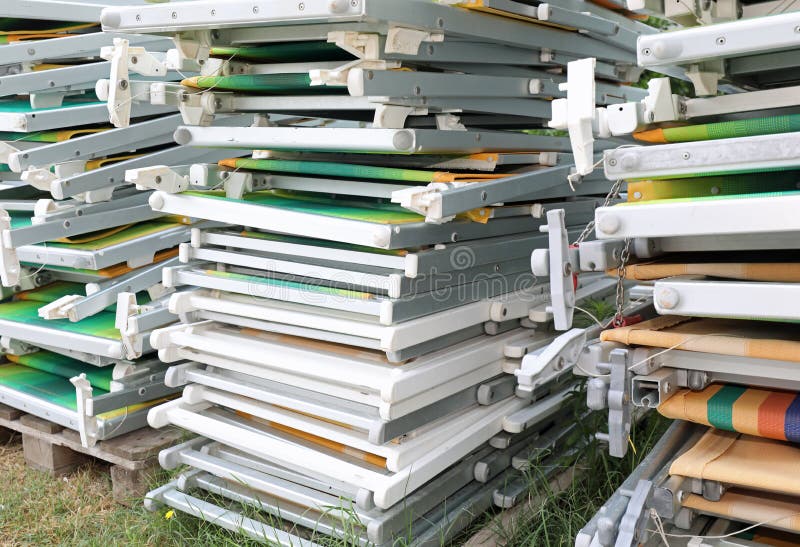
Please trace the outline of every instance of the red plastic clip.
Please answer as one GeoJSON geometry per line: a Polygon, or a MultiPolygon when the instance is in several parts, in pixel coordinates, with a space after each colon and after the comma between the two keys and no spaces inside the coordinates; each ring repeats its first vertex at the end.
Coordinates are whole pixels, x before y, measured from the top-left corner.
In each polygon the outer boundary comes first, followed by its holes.
{"type": "Polygon", "coordinates": [[[637,315],[624,316],[620,322],[613,321],[610,327],[606,330],[634,325],[643,321],[643,317],[639,314],[635,314],[637,315]]]}

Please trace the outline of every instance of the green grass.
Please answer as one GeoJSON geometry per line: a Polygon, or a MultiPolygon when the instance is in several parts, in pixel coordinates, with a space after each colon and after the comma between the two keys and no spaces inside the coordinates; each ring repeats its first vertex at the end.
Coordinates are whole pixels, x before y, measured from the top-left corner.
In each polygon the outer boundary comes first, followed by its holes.
{"type": "MultiPolygon", "coordinates": [[[[652,412],[647,419],[634,428],[631,438],[637,452],[631,450],[625,458],[618,459],[608,456],[606,447],[596,442],[592,442],[582,450],[579,457],[573,461],[561,462],[562,471],[574,470],[574,478],[564,489],[554,488],[546,478],[540,476],[535,469],[528,476],[530,488],[529,499],[536,501],[523,509],[510,526],[499,527],[494,523],[488,525],[505,546],[564,546],[573,544],[575,536],[586,523],[602,506],[633,470],[666,429],[669,421],[652,412]]],[[[600,422],[601,415],[597,414],[587,419],[583,417],[579,422],[582,426],[582,433],[590,434],[599,429],[606,429],[600,422]]],[[[486,524],[488,517],[477,525],[486,524]]]]}
{"type": "MultiPolygon", "coordinates": [[[[529,490],[528,499],[537,501],[527,505],[513,521],[498,525],[494,514],[487,515],[472,526],[471,533],[486,525],[503,544],[510,546],[557,546],[572,545],[577,534],[629,475],[666,430],[670,421],[652,412],[641,422],[633,425],[631,433],[631,448],[625,458],[613,458],[608,455],[606,446],[594,440],[594,432],[607,430],[607,413],[596,412],[586,415],[586,393],[584,380],[572,395],[568,405],[572,408],[573,420],[578,426],[565,448],[577,450],[577,456],[559,461],[560,473],[571,471],[573,479],[566,484],[554,485],[550,479],[541,475],[534,466],[528,474],[529,490]]],[[[584,328],[595,324],[595,319],[605,322],[615,314],[615,306],[607,300],[589,300],[581,306],[585,311],[576,311],[573,323],[576,328],[584,328]]]]}
{"type": "Polygon", "coordinates": [[[136,508],[127,508],[114,502],[111,497],[111,481],[107,465],[96,463],[83,468],[67,477],[56,478],[25,466],[20,439],[18,435],[6,445],[0,445],[0,484],[6,485],[0,488],[0,536],[2,545],[38,545],[91,546],[106,547],[115,545],[138,546],[179,546],[188,545],[241,546],[258,545],[230,532],[186,515],[176,513],[173,518],[165,519],[166,509],[155,513],[147,512],[140,503],[136,508]]]}

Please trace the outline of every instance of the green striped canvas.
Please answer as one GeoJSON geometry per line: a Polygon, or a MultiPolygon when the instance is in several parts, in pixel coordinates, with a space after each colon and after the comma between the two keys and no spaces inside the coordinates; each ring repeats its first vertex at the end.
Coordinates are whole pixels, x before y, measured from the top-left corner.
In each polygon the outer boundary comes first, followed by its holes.
{"type": "Polygon", "coordinates": [[[46,351],[39,351],[34,353],[18,356],[9,355],[8,359],[14,363],[67,379],[84,374],[94,388],[98,388],[107,392],[111,390],[111,386],[114,366],[98,367],[58,354],[46,351]]]}
{"type": "MultiPolygon", "coordinates": [[[[316,199],[299,195],[294,195],[290,198],[273,191],[264,191],[247,194],[241,199],[234,199],[226,197],[224,191],[199,192],[184,192],[183,195],[209,199],[216,199],[275,208],[289,211],[381,224],[394,224],[420,222],[424,220],[422,216],[409,212],[394,204],[371,202],[364,202],[360,203],[321,198],[316,199]]],[[[264,214],[270,214],[267,209],[264,214]]]]}
{"type": "Polygon", "coordinates": [[[291,42],[252,46],[232,47],[211,47],[210,56],[237,61],[248,61],[264,63],[279,63],[313,61],[321,62],[353,59],[352,55],[332,43],[319,41],[311,42],[291,42]]]}
{"type": "MultiPolygon", "coordinates": [[[[10,363],[0,365],[0,385],[40,399],[73,411],[77,411],[77,404],[75,388],[66,378],[22,365],[10,363]]],[[[103,390],[97,389],[96,395],[104,394],[103,390]]]]}
{"type": "Polygon", "coordinates": [[[638,139],[652,142],[663,142],[667,143],[700,141],[753,136],[794,132],[800,131],[800,114],[784,115],[727,121],[723,122],[667,128],[645,131],[635,135],[638,139]]]}
{"type": "Polygon", "coordinates": [[[310,76],[306,73],[289,73],[283,74],[277,73],[275,74],[242,74],[226,76],[204,76],[186,79],[180,83],[185,86],[203,89],[214,89],[232,91],[249,92],[263,94],[346,94],[346,87],[312,86],[310,76]]]}
{"type": "Polygon", "coordinates": [[[435,172],[431,171],[385,167],[317,161],[304,161],[236,158],[231,160],[225,160],[225,165],[232,168],[249,170],[279,172],[345,178],[352,178],[386,180],[409,182],[428,183],[433,181],[435,172]]]}

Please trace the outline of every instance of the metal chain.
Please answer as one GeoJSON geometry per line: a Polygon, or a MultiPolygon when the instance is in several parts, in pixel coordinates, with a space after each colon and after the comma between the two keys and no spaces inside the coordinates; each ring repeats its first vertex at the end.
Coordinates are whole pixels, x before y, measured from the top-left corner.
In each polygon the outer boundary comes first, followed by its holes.
{"type": "Polygon", "coordinates": [[[620,257],[620,262],[617,269],[616,300],[616,313],[613,322],[615,328],[621,327],[624,323],[624,300],[625,296],[624,279],[626,266],[630,258],[630,249],[632,240],[628,237],[625,241],[620,257]]]}
{"type": "MultiPolygon", "coordinates": [[[[612,186],[603,203],[602,207],[607,207],[614,197],[618,196],[623,182],[622,180],[617,180],[612,186]]],[[[572,245],[578,245],[584,241],[594,229],[595,225],[595,221],[591,220],[584,229],[572,245]]]]}

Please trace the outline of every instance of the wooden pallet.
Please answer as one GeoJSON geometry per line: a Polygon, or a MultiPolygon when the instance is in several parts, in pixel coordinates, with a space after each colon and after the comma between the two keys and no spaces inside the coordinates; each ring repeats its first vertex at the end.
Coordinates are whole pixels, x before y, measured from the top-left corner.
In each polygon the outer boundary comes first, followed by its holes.
{"type": "Polygon", "coordinates": [[[56,476],[67,475],[90,462],[94,458],[110,464],[113,500],[128,506],[138,504],[152,485],[152,477],[159,468],[157,459],[159,451],[184,440],[185,432],[175,428],[152,429],[147,427],[106,441],[100,441],[94,447],[86,448],[81,445],[79,433],[43,419],[4,405],[0,405],[0,442],[6,442],[16,433],[21,434],[25,461],[29,467],[56,476]]]}

